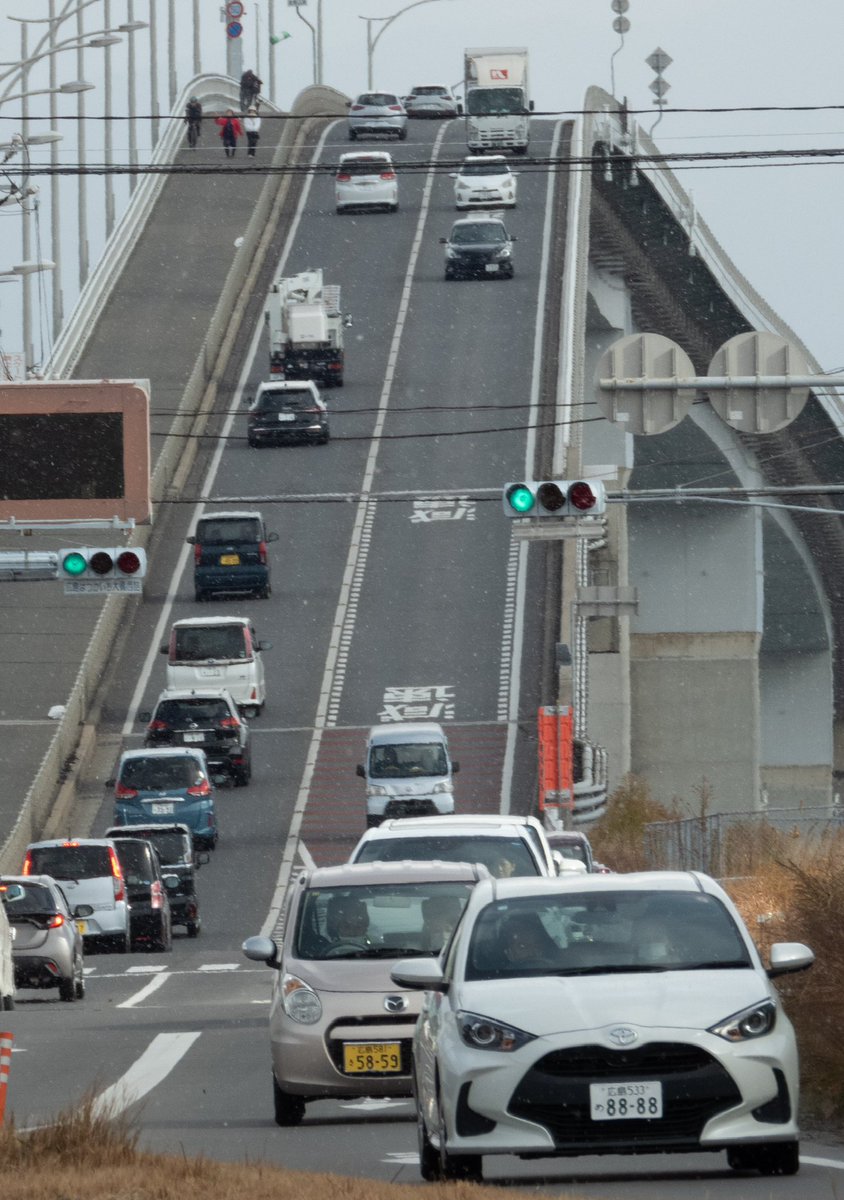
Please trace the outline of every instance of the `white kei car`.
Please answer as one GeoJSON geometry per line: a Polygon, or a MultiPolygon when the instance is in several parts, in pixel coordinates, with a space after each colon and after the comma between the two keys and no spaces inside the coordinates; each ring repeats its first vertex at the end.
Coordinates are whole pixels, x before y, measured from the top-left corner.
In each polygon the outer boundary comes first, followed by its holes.
{"type": "Polygon", "coordinates": [[[532,1158],[604,1154],[725,1152],[731,1169],[787,1176],[799,1170],[798,1111],[799,1079],[795,1035],[770,979],[807,968],[815,958],[802,943],[773,944],[766,969],[731,899],[714,880],[697,872],[663,872],[480,880],[442,958],[404,958],[390,972],[396,986],[426,989],[412,1048],[421,1173],[425,1179],[480,1179],[483,1154],[509,1154],[532,1158]]]}
{"type": "Polygon", "coordinates": [[[335,203],[337,213],[353,210],[378,209],[394,212],[398,211],[398,182],[393,162],[389,152],[373,151],[345,153],[341,155],[335,177],[335,203]]]}
{"type": "Polygon", "coordinates": [[[472,208],[497,207],[515,208],[517,195],[517,173],[511,170],[505,156],[501,155],[468,156],[459,171],[449,174],[454,181],[455,205],[461,211],[472,208]]]}

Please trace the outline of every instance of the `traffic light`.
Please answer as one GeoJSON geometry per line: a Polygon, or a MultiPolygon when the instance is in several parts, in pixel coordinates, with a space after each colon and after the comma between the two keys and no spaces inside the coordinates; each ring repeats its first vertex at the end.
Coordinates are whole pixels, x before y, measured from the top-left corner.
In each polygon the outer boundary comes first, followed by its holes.
{"type": "Polygon", "coordinates": [[[140,591],[140,579],[145,576],[147,563],[145,550],[138,547],[103,548],[99,546],[61,549],[58,556],[60,577],[70,591],[140,591]]]}
{"type": "Polygon", "coordinates": [[[512,482],[505,485],[502,498],[505,514],[510,518],[527,517],[578,517],[602,515],[606,508],[606,496],[604,484],[600,481],[580,479],[571,481],[561,480],[512,482]]]}

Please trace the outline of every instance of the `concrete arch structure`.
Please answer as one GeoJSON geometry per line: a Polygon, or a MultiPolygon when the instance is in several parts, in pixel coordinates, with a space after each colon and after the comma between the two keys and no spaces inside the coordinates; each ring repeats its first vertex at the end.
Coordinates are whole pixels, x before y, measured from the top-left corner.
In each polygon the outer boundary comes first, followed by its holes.
{"type": "MultiPolygon", "coordinates": [[[[638,589],[638,614],[628,619],[592,618],[589,635],[590,689],[589,738],[609,749],[611,789],[628,770],[648,781],[654,798],[695,811],[745,812],[762,808],[832,805],[844,686],[838,662],[842,633],[842,523],[836,499],[809,495],[804,504],[829,509],[829,516],[756,506],[668,501],[611,506],[607,549],[594,556],[594,582],[638,589]]],[[[717,347],[737,333],[760,328],[801,343],[734,267],[693,209],[676,179],[662,166],[638,170],[633,156],[658,150],[601,89],[589,89],[583,108],[605,114],[585,117],[580,142],[582,156],[595,155],[595,166],[584,170],[579,207],[569,226],[576,229],[575,345],[583,348],[582,375],[571,374],[571,416],[579,433],[572,437],[570,469],[604,477],[610,489],[812,485],[841,480],[843,467],[842,415],[834,396],[815,390],[798,418],[777,434],[748,436],[727,426],[704,397],[675,428],[652,437],[634,435],[604,419],[598,420],[596,370],[601,355],[618,337],[639,332],[661,333],[681,345],[703,376],[717,347]]],[[[811,370],[819,369],[803,346],[811,370]]]]}

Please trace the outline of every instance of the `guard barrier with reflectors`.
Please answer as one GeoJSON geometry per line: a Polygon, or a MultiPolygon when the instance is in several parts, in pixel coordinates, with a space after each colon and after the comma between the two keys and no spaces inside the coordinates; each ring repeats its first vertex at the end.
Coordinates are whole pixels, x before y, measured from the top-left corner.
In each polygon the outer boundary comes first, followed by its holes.
{"type": "Polygon", "coordinates": [[[603,481],[590,479],[511,482],[505,485],[502,498],[505,514],[511,518],[531,517],[553,518],[595,516],[606,513],[606,493],[603,481]]]}

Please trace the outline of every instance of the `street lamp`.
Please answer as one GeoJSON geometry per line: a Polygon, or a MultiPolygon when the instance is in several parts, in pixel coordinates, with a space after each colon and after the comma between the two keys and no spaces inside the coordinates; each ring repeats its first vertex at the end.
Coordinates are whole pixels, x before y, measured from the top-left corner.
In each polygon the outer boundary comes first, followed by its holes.
{"type": "Polygon", "coordinates": [[[372,69],[374,49],[381,36],[392,23],[400,16],[411,9],[427,3],[438,2],[438,0],[414,0],[414,2],[406,6],[390,16],[384,17],[365,17],[359,15],[359,19],[365,20],[367,27],[367,86],[370,91],[373,87],[373,73],[372,69]],[[376,21],[385,22],[373,38],[371,31],[371,24],[376,21]]]}

